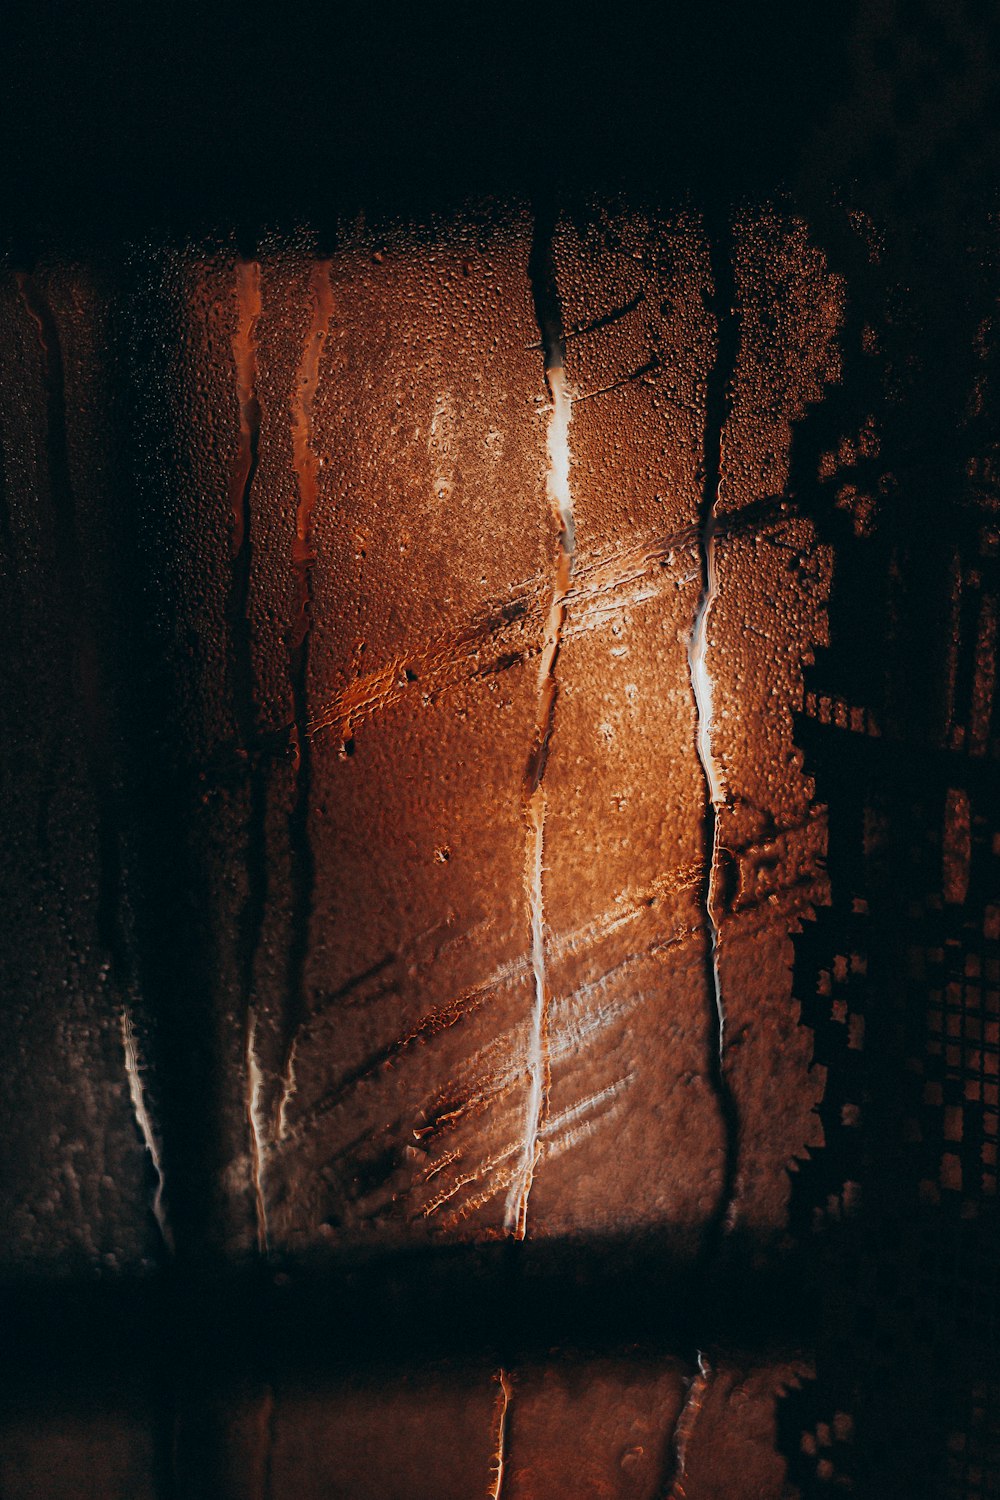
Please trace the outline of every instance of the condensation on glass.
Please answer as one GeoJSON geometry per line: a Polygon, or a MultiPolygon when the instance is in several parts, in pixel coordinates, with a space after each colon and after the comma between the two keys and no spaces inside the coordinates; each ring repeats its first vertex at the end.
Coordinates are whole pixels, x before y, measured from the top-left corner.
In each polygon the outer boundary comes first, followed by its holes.
{"type": "MultiPolygon", "coordinates": [[[[851,307],[845,264],[787,207],[747,209],[724,223],[599,205],[541,226],[522,205],[492,206],[443,223],[345,225],[325,249],[304,233],[234,250],[146,248],[95,266],[48,263],[5,275],[0,292],[2,695],[17,708],[2,752],[6,817],[2,1149],[6,1276],[151,1272],[177,1255],[322,1267],[344,1253],[518,1241],[567,1247],[659,1240],[677,1265],[739,1245],[753,1269],[857,1207],[866,1015],[868,902],[902,814],[843,767],[910,733],[899,705],[871,690],[875,634],[833,629],[849,566],[898,579],[877,548],[894,428],[857,370],[883,358],[882,334],[851,307]]],[[[751,1359],[686,1349],[677,1357],[536,1362],[252,1392],[223,1422],[234,1474],[255,1494],[266,1469],[274,1494],[349,1493],[450,1494],[779,1494],[788,1473],[778,1408],[801,1415],[796,1479],[834,1480],[856,1420],[837,1394],[812,1411],[815,1366],[799,1352],[751,1359]],[[566,1430],[582,1433],[572,1473],[559,1465],[566,1430]]],[[[906,960],[937,998],[911,1051],[921,1094],[905,1126],[927,1148],[919,1201],[977,1205],[996,1191],[996,894],[980,784],[951,769],[941,793],[928,889],[941,941],[911,937],[906,960]]],[[[951,622],[936,752],[984,762],[995,754],[996,532],[985,525],[944,558],[951,622]]],[[[147,1493],[152,1417],[111,1404],[93,1432],[114,1493],[147,1493]]],[[[37,1426],[14,1422],[0,1477],[26,1492],[42,1459],[37,1426]]],[[[855,216],[847,230],[862,269],[882,253],[870,224],[855,216]]],[[[908,608],[901,585],[882,618],[888,650],[908,608]]],[[[904,360],[886,355],[881,391],[898,391],[904,360]]],[[[60,1429],[69,1473],[78,1433],[60,1429]]],[[[989,454],[968,482],[992,485],[989,454]]]]}

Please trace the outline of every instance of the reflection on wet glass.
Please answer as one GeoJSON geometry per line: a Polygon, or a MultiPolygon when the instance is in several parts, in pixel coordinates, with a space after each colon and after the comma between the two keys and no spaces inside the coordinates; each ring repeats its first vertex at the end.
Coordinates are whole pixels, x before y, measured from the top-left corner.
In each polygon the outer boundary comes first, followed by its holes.
{"type": "MultiPolygon", "coordinates": [[[[600,206],[543,224],[515,205],[427,226],[345,226],[331,252],[299,234],[235,253],[150,248],[114,265],[40,265],[1,284],[3,692],[19,711],[2,755],[10,854],[1,880],[12,918],[4,935],[3,1268],[8,1275],[154,1274],[165,1266],[336,1267],[338,1256],[452,1247],[549,1247],[567,1280],[584,1250],[615,1268],[646,1244],[712,1288],[716,1272],[759,1277],[905,1197],[934,1255],[935,1235],[984,1236],[996,1188],[998,844],[987,768],[996,759],[996,561],[989,361],[968,382],[964,517],[931,565],[886,518],[912,479],[913,329],[871,290],[882,251],[870,223],[848,215],[830,244],[790,209],[764,206],[718,221],[600,206]],[[921,628],[925,597],[949,614],[922,692],[908,633],[921,628]],[[893,961],[870,938],[874,911],[893,961]]],[[[833,1358],[692,1347],[675,1354],[508,1359],[344,1376],[328,1390],[251,1377],[214,1415],[214,1440],[250,1493],[421,1495],[482,1494],[749,1495],[848,1475],[862,1388],[833,1358]]],[[[158,1417],[115,1397],[89,1436],[112,1493],[154,1493],[158,1417]]],[[[33,1426],[12,1418],[2,1483],[27,1495],[45,1459],[33,1426]]],[[[989,1445],[990,1398],[963,1385],[940,1442],[989,1445]]],[[[77,1417],[62,1426],[51,1494],[78,1462],[77,1417]]],[[[990,327],[969,315],[969,348],[985,349],[990,327]]]]}

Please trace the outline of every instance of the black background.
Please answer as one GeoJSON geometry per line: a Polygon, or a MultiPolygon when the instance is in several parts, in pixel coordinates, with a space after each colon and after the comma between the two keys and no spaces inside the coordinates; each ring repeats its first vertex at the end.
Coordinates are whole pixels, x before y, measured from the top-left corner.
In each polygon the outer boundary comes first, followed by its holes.
{"type": "Polygon", "coordinates": [[[444,3],[264,6],[49,2],[8,7],[3,25],[4,73],[0,190],[5,234],[23,253],[52,238],[77,243],[154,232],[240,231],[305,219],[322,227],[339,213],[377,204],[423,216],[474,193],[534,195],[552,189],[605,193],[621,185],[650,194],[714,191],[755,194],[800,177],[832,102],[849,90],[852,4],[804,5],[778,0],[756,5],[609,4],[602,6],[444,3]]]}

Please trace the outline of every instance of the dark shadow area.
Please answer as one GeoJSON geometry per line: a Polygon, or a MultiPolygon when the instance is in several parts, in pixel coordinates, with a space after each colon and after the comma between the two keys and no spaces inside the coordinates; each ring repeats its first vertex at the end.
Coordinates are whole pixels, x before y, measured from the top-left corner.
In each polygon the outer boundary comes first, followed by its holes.
{"type": "Polygon", "coordinates": [[[976,1473],[996,1473],[996,1347],[1000,1249],[995,1170],[998,947],[991,916],[1000,886],[995,666],[982,634],[997,586],[996,501],[990,481],[995,384],[996,245],[988,216],[969,205],[949,223],[921,199],[872,220],[828,217],[819,238],[848,289],[843,384],[796,434],[794,490],[836,553],[829,644],[806,679],[807,701],[796,735],[829,815],[831,901],[797,941],[796,992],[828,1076],[822,1114],[826,1143],[798,1173],[793,1206],[797,1235],[825,1242],[817,1263],[817,1382],[787,1400],[789,1470],[807,1495],[827,1495],[836,1475],[861,1495],[978,1495],[976,1473]],[[822,483],[823,457],[869,422],[879,442],[848,454],[833,483],[822,483]],[[850,1415],[850,1441],[815,1447],[817,1423],[830,1432],[837,1412],[850,1415]]]}
{"type": "Polygon", "coordinates": [[[502,1242],[366,1255],[341,1254],[313,1263],[294,1262],[185,1276],[174,1268],[144,1279],[85,1284],[75,1280],[17,1280],[0,1291],[11,1351],[4,1375],[17,1385],[27,1372],[71,1383],[85,1370],[139,1367],[154,1345],[161,1363],[182,1384],[185,1370],[205,1361],[234,1371],[263,1359],[323,1370],[390,1361],[419,1365],[451,1357],[490,1359],[513,1365],[557,1348],[577,1354],[684,1354],[694,1347],[734,1348],[760,1354],[775,1348],[808,1350],[815,1336],[815,1269],[800,1251],[778,1256],[762,1267],[759,1253],[734,1236],[722,1265],[709,1276],[673,1260],[661,1234],[651,1233],[544,1242],[502,1242]]]}
{"type": "Polygon", "coordinates": [[[39,243],[85,244],[166,232],[255,234],[261,227],[308,222],[321,231],[339,215],[386,206],[421,216],[453,208],[478,193],[530,196],[552,187],[604,193],[617,187],[764,190],[795,171],[809,133],[844,89],[850,6],[804,7],[782,0],[744,9],[719,3],[686,9],[639,2],[612,15],[599,5],[547,10],[520,4],[481,9],[452,3],[327,6],[310,2],[290,15],[271,7],[221,3],[140,9],[110,0],[83,8],[56,0],[45,6],[14,4],[4,20],[7,88],[0,125],[5,145],[0,181],[6,242],[30,250],[39,243]]]}

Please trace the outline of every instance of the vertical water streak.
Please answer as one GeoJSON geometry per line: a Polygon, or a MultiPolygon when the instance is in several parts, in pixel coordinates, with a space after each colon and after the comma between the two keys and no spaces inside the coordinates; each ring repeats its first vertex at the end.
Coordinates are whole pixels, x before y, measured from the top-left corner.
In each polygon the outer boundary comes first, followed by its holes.
{"type": "Polygon", "coordinates": [[[497,1415],[497,1426],[492,1467],[492,1476],[489,1492],[489,1500],[501,1500],[507,1456],[507,1431],[508,1415],[513,1393],[511,1382],[505,1370],[501,1368],[497,1374],[499,1389],[496,1407],[497,1415]]]}
{"type": "Polygon", "coordinates": [[[263,310],[260,263],[243,260],[236,265],[236,327],[232,339],[239,421],[239,444],[229,483],[232,567],[229,604],[235,704],[239,736],[250,764],[247,834],[247,893],[242,924],[245,1098],[258,1249],[267,1251],[268,1235],[263,1176],[267,1139],[261,1100],[263,1082],[256,1052],[257,1010],[254,1001],[254,968],[264,920],[267,888],[266,836],[266,785],[258,751],[250,603],[253,556],[252,493],[257,466],[262,414],[257,389],[258,326],[263,310]]]}
{"type": "Polygon", "coordinates": [[[709,652],[708,629],[712,608],[717,598],[718,584],[715,555],[716,513],[713,503],[706,516],[700,538],[703,587],[688,647],[689,668],[697,715],[696,747],[707,790],[706,820],[708,827],[708,872],[705,884],[705,908],[710,946],[710,960],[717,1024],[717,1043],[720,1065],[725,1053],[725,1012],[719,961],[720,810],[725,804],[725,788],[721,769],[714,755],[712,742],[713,720],[713,685],[707,662],[709,652]]]}
{"type": "Polygon", "coordinates": [[[287,966],[287,1003],[285,1008],[277,1130],[279,1139],[285,1134],[288,1104],[294,1089],[294,1041],[306,1011],[305,974],[315,883],[315,863],[309,828],[309,804],[312,782],[311,744],[308,732],[308,677],[313,601],[314,517],[319,491],[320,459],[313,446],[314,405],[320,378],[322,357],[334,312],[334,303],[329,260],[314,262],[309,279],[312,309],[292,398],[292,449],[298,493],[295,534],[291,545],[296,594],[287,642],[293,708],[292,751],[295,780],[294,801],[288,821],[292,866],[293,914],[287,966]]]}
{"type": "Polygon", "coordinates": [[[730,233],[718,231],[709,235],[717,329],[717,354],[709,374],[706,398],[702,502],[699,523],[699,558],[702,587],[688,645],[689,672],[696,711],[696,749],[704,780],[706,865],[703,883],[703,905],[707,935],[706,968],[716,1039],[708,1060],[708,1070],[722,1119],[725,1136],[723,1179],[717,1205],[707,1229],[703,1248],[706,1260],[714,1254],[721,1234],[731,1229],[738,1166],[739,1122],[735,1100],[726,1075],[726,1010],[721,964],[723,897],[721,824],[727,796],[723,772],[714,750],[714,685],[710,669],[712,612],[720,592],[716,549],[720,506],[725,476],[725,434],[731,407],[739,338],[730,233]]]}
{"type": "Polygon", "coordinates": [[[701,1350],[697,1354],[698,1372],[690,1379],[684,1403],[677,1419],[672,1446],[672,1479],[666,1500],[686,1500],[688,1452],[696,1425],[704,1404],[705,1397],[711,1378],[712,1370],[701,1350]]]}
{"type": "Polygon", "coordinates": [[[551,599],[545,626],[538,675],[535,733],[524,776],[523,797],[527,836],[525,885],[529,916],[534,997],[529,1034],[527,1069],[529,1082],[521,1162],[511,1184],[506,1204],[505,1227],[517,1240],[526,1235],[528,1201],[541,1146],[541,1135],[548,1108],[549,1076],[547,1032],[550,994],[547,981],[544,921],[544,841],[546,806],[544,776],[554,724],[557,693],[556,667],[562,640],[576,545],[575,522],[570,481],[569,428],[573,404],[565,382],[563,334],[552,261],[551,240],[538,225],[531,269],[551,407],[547,435],[547,498],[559,531],[551,599]]]}
{"type": "MultiPolygon", "coordinates": [[[[66,615],[70,676],[79,706],[83,749],[96,807],[98,887],[97,924],[99,938],[110,959],[109,969],[119,990],[134,996],[138,991],[132,935],[126,915],[122,860],[122,811],[113,766],[114,738],[103,652],[106,647],[95,606],[94,584],[81,565],[80,507],[72,473],[66,369],[58,323],[50,301],[36,277],[22,272],[15,275],[20,300],[36,331],[45,399],[47,465],[53,516],[53,545],[61,603],[66,615]]],[[[124,999],[119,1018],[132,1113],[157,1177],[152,1209],[165,1249],[174,1251],[173,1235],[164,1204],[165,1178],[161,1148],[147,1104],[131,1007],[124,999]]]]}
{"type": "Polygon", "coordinates": [[[120,1019],[125,1065],[130,1099],[136,1124],[158,1180],[152,1203],[152,1210],[164,1244],[168,1250],[173,1251],[173,1238],[163,1201],[165,1179],[159,1142],[147,1104],[142,1077],[142,1070],[131,1013],[127,1005],[123,1005],[120,1019]]]}

